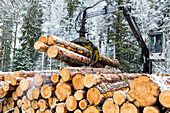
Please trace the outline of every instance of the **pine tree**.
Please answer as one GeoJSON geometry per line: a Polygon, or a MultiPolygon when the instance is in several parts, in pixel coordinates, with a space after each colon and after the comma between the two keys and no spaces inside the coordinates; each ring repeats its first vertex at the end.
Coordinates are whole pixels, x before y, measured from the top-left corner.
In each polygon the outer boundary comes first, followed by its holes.
{"type": "Polygon", "coordinates": [[[19,40],[21,44],[19,49],[16,53],[16,57],[14,57],[13,64],[13,71],[18,70],[32,70],[36,69],[35,67],[41,64],[37,64],[37,60],[40,56],[40,53],[34,49],[34,44],[42,34],[41,28],[42,22],[43,24],[42,15],[43,15],[42,11],[41,2],[39,1],[33,1],[31,6],[23,16],[23,20],[22,27],[21,26],[22,35],[19,39],[19,40]]]}

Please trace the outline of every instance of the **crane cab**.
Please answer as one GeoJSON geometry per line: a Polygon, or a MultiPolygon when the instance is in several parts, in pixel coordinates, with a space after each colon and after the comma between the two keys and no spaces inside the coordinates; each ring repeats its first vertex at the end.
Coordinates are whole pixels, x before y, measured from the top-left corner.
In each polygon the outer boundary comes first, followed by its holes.
{"type": "Polygon", "coordinates": [[[149,55],[149,59],[159,61],[164,61],[166,57],[166,37],[164,33],[162,32],[155,32],[147,34],[149,35],[150,42],[149,46],[150,44],[149,51],[150,51],[149,55]]]}

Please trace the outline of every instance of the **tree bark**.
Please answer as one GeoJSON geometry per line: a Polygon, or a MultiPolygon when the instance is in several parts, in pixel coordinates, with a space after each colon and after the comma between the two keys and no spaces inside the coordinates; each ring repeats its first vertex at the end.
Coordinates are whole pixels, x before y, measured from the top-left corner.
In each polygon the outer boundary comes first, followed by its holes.
{"type": "Polygon", "coordinates": [[[87,107],[83,112],[84,113],[100,113],[100,110],[93,105],[91,105],[87,107]]]}
{"type": "Polygon", "coordinates": [[[152,82],[150,78],[147,76],[141,76],[137,78],[136,78],[130,82],[130,91],[128,93],[131,98],[135,99],[134,104],[138,106],[144,107],[146,106],[150,106],[154,104],[155,103],[156,103],[159,92],[159,89],[156,83],[152,82]]]}
{"type": "Polygon", "coordinates": [[[119,113],[119,106],[116,104],[114,104],[114,100],[111,98],[107,98],[109,99],[105,100],[103,106],[102,104],[102,109],[103,113],[119,113]]]}
{"type": "Polygon", "coordinates": [[[161,92],[159,96],[159,102],[165,107],[170,108],[170,90],[165,90],[161,92]]]}
{"type": "Polygon", "coordinates": [[[132,113],[138,113],[138,109],[137,108],[134,104],[130,103],[125,103],[121,106],[120,111],[120,113],[129,113],[127,112],[132,113]]]}
{"type": "Polygon", "coordinates": [[[74,96],[71,96],[67,97],[66,101],[65,104],[66,102],[66,106],[68,110],[69,111],[74,111],[77,107],[77,102],[74,96]]]}
{"type": "Polygon", "coordinates": [[[160,111],[157,107],[151,106],[146,106],[145,108],[144,106],[143,113],[160,113],[160,111]]]}
{"type": "Polygon", "coordinates": [[[86,74],[93,74],[100,73],[111,74],[120,73],[122,72],[118,69],[114,68],[99,68],[85,67],[65,67],[60,70],[60,74],[63,80],[66,81],[67,81],[71,80],[76,73],[80,73],[85,75],[86,74]]]}
{"type": "MultiPolygon", "coordinates": [[[[89,50],[86,48],[81,46],[68,41],[62,39],[54,36],[49,36],[48,41],[48,43],[49,45],[54,44],[61,47],[69,50],[82,55],[89,58],[91,53],[90,50],[89,50]]],[[[119,61],[116,59],[112,59],[103,55],[100,55],[99,62],[103,63],[103,64],[115,67],[118,67],[119,65],[119,61]]]]}

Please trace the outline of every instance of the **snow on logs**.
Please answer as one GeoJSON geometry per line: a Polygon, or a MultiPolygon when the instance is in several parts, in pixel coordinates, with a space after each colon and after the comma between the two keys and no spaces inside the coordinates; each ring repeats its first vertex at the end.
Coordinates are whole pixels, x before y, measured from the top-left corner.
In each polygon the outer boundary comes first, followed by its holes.
{"type": "MultiPolygon", "coordinates": [[[[41,37],[40,37],[38,41],[34,44],[34,48],[37,50],[41,51],[45,53],[47,53],[48,57],[55,59],[60,60],[71,66],[75,66],[74,67],[78,66],[82,66],[87,65],[90,60],[89,59],[91,55],[91,54],[90,50],[86,48],[68,41],[62,39],[54,36],[49,36],[48,40],[47,37],[43,36],[41,37]]],[[[116,59],[112,59],[106,56],[100,54],[99,61],[96,66],[97,67],[105,67],[103,66],[108,65],[114,67],[118,67],[119,65],[119,61],[116,59]]]]}
{"type": "Polygon", "coordinates": [[[106,68],[79,67],[78,67],[65,67],[58,71],[47,71],[45,74],[45,71],[41,72],[38,71],[32,72],[27,71],[15,72],[15,78],[13,73],[9,73],[3,74],[1,82],[0,92],[0,96],[2,100],[0,103],[0,112],[5,112],[12,108],[14,113],[23,112],[30,113],[50,113],[48,112],[65,113],[69,112],[76,113],[101,113],[99,112],[108,113],[141,113],[139,112],[148,113],[152,112],[155,113],[162,113],[164,107],[164,111],[170,109],[170,100],[169,102],[170,94],[170,90],[166,90],[160,91],[158,84],[152,81],[149,76],[145,74],[121,73],[120,70],[113,68],[112,69],[106,68]],[[8,74],[8,76],[5,75],[8,74]]]}

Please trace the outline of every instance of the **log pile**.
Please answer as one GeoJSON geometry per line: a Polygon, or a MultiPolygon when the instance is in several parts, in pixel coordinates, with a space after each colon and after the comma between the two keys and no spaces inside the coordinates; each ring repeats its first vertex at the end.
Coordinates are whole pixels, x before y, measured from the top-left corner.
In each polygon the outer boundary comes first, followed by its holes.
{"type": "MultiPolygon", "coordinates": [[[[84,66],[88,66],[88,65],[90,61],[91,54],[90,50],[86,48],[76,44],[62,39],[55,36],[49,36],[48,39],[44,36],[41,36],[38,41],[34,44],[34,48],[37,50],[41,51],[47,54],[49,58],[60,60],[66,63],[67,65],[75,67],[84,66]]],[[[119,65],[119,61],[116,59],[112,59],[106,56],[100,54],[99,56],[99,60],[95,67],[105,67],[106,65],[114,67],[118,67],[119,65]]],[[[92,66],[94,63],[95,62],[92,62],[92,66]]]]}
{"type": "Polygon", "coordinates": [[[129,113],[160,113],[169,112],[170,104],[170,90],[164,90],[160,91],[159,86],[149,78],[147,74],[122,73],[117,69],[103,68],[81,67],[65,67],[58,71],[39,71],[35,72],[27,71],[20,71],[12,73],[0,73],[1,78],[0,96],[1,100],[0,105],[0,112],[6,113],[4,112],[9,111],[7,112],[21,113],[25,112],[28,113],[65,113],[69,112],[76,113],[129,113]]]}

